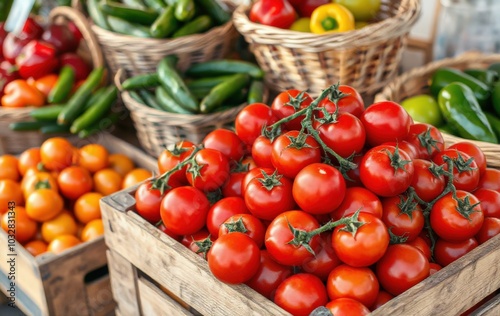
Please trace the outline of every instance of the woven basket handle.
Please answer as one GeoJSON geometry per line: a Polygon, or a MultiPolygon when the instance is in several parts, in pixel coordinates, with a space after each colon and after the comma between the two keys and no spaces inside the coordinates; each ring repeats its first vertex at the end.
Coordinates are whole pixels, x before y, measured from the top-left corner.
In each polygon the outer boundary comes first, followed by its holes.
{"type": "Polygon", "coordinates": [[[65,6],[61,6],[53,9],[50,13],[49,17],[52,21],[56,21],[58,18],[62,17],[75,23],[82,35],[87,44],[94,68],[100,67],[104,66],[104,61],[102,52],[97,40],[95,36],[91,30],[89,25],[84,15],[80,12],[70,7],[65,6]]]}
{"type": "Polygon", "coordinates": [[[123,73],[123,69],[121,67],[116,73],[114,77],[114,82],[119,91],[123,91],[122,85],[121,82],[121,78],[123,73]]]}

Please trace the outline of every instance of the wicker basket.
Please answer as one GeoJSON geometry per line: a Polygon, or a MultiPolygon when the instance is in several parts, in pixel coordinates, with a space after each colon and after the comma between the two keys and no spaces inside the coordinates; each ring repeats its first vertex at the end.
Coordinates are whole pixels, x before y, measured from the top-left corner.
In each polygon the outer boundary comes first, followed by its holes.
{"type": "MultiPolygon", "coordinates": [[[[451,67],[459,69],[472,68],[485,68],[493,63],[500,62],[500,54],[485,55],[473,52],[470,52],[454,58],[449,58],[434,62],[422,67],[415,69],[403,74],[387,85],[383,91],[375,96],[375,102],[386,100],[390,100],[396,102],[400,102],[409,97],[425,93],[429,93],[429,82],[434,72],[438,69],[444,67],[451,67]]],[[[477,145],[482,149],[486,156],[489,166],[496,167],[500,167],[500,145],[485,142],[468,140],[448,134],[443,133],[444,140],[448,146],[461,141],[469,141],[477,145]]]]}
{"type": "Polygon", "coordinates": [[[396,75],[408,32],[419,16],[421,8],[419,0],[382,0],[381,8],[376,18],[377,22],[359,30],[341,33],[318,34],[298,32],[263,25],[251,22],[248,17],[249,7],[239,6],[233,14],[233,20],[236,28],[244,36],[256,58],[261,68],[265,70],[267,83],[276,91],[281,91],[292,88],[309,91],[313,95],[319,95],[323,87],[340,82],[352,86],[364,94],[372,94],[381,88],[396,75]]]}
{"type": "MultiPolygon", "coordinates": [[[[38,147],[49,136],[36,132],[20,132],[9,130],[9,124],[14,122],[27,121],[31,119],[30,114],[31,108],[8,109],[0,107],[0,154],[12,153],[13,154],[19,153],[30,147],[38,147]]],[[[64,23],[67,21],[73,21],[82,33],[84,39],[81,43],[77,53],[83,58],[93,65],[94,68],[104,66],[103,57],[95,36],[89,30],[85,17],[79,12],[69,7],[57,7],[52,10],[49,16],[50,20],[56,23],[64,23]]]]}
{"type": "MultiPolygon", "coordinates": [[[[116,84],[121,91],[121,95],[123,103],[130,112],[131,117],[137,132],[137,136],[142,147],[152,156],[158,157],[164,149],[170,145],[182,140],[188,140],[194,143],[200,143],[207,134],[217,128],[226,127],[231,127],[237,114],[248,104],[244,103],[239,106],[223,111],[210,114],[196,114],[190,115],[170,113],[151,108],[135,100],[130,96],[129,92],[121,89],[121,84],[123,77],[123,71],[119,70],[114,79],[116,84]]],[[[268,96],[268,91],[264,90],[264,104],[267,100],[268,96]]]]}

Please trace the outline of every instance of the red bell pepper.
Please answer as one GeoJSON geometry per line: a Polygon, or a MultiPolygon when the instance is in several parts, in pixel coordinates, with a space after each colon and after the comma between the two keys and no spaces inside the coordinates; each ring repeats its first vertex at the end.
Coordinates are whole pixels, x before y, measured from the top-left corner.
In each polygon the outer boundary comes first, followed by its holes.
{"type": "Polygon", "coordinates": [[[253,4],[251,9],[249,19],[254,22],[266,25],[285,29],[289,29],[290,27],[297,18],[297,14],[291,4],[286,0],[259,0],[253,4]]]}
{"type": "Polygon", "coordinates": [[[68,23],[68,29],[70,30],[77,42],[77,48],[80,42],[83,37],[83,36],[79,29],[74,22],[70,21],[68,23]]]}
{"type": "Polygon", "coordinates": [[[37,40],[33,40],[26,45],[16,59],[16,65],[18,66],[21,77],[26,79],[32,77],[35,79],[42,77],[50,73],[57,68],[59,62],[56,56],[56,49],[50,44],[37,40]]]}
{"type": "MultiPolygon", "coordinates": [[[[5,31],[4,26],[4,24],[6,23],[2,22],[0,24],[0,48],[4,47],[3,46],[3,43],[8,33],[5,31]]],[[[3,60],[3,49],[0,49],[0,60],[3,60]]]]}
{"type": "Polygon", "coordinates": [[[62,25],[56,24],[50,24],[42,35],[42,40],[53,45],[59,55],[66,52],[72,52],[76,50],[78,46],[78,43],[73,34],[67,27],[62,25]]]}
{"type": "Polygon", "coordinates": [[[7,61],[4,61],[0,63],[0,97],[3,96],[5,87],[7,84],[15,80],[20,78],[19,74],[15,66],[11,64],[11,63],[7,61]]]}
{"type": "Polygon", "coordinates": [[[313,11],[318,7],[322,5],[327,4],[333,2],[330,0],[288,0],[290,3],[301,17],[311,17],[313,11]]]}
{"type": "Polygon", "coordinates": [[[3,43],[3,57],[11,63],[15,63],[15,59],[21,52],[24,46],[34,39],[39,39],[43,33],[43,29],[33,18],[29,17],[26,21],[21,32],[17,36],[13,33],[9,33],[6,37],[3,43]]]}
{"type": "Polygon", "coordinates": [[[60,58],[60,66],[62,67],[66,65],[68,65],[72,67],[75,73],[75,80],[77,81],[86,79],[89,74],[91,70],[91,67],[78,55],[74,53],[65,53],[67,54],[63,54],[60,58]]]}

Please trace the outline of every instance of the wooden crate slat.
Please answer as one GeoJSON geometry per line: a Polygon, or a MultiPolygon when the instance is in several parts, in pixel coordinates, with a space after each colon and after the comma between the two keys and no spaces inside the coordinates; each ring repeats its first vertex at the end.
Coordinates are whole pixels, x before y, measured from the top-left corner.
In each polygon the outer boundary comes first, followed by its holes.
{"type": "Polygon", "coordinates": [[[471,314],[471,316],[496,316],[500,315],[500,294],[498,294],[484,304],[471,314]]]}
{"type": "Polygon", "coordinates": [[[110,279],[109,275],[107,275],[87,284],[86,288],[87,298],[87,302],[89,306],[92,315],[112,315],[114,312],[114,304],[109,304],[113,299],[113,297],[110,285],[110,279]]]}

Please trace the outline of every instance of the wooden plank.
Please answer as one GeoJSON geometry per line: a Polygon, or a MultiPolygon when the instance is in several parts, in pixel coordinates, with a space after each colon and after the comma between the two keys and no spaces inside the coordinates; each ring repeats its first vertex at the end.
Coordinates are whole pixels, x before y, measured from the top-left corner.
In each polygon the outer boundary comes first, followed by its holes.
{"type": "Polygon", "coordinates": [[[166,315],[193,316],[193,314],[187,310],[173,299],[163,292],[157,287],[153,284],[144,278],[138,278],[138,287],[140,304],[142,309],[142,315],[148,315],[146,316],[155,315],[166,315]]]}
{"type": "Polygon", "coordinates": [[[140,310],[136,283],[137,277],[137,272],[134,266],[119,254],[108,249],[106,253],[107,258],[113,296],[117,305],[116,310],[118,310],[120,315],[140,315],[140,310]]]}
{"type": "Polygon", "coordinates": [[[430,277],[426,279],[387,303],[371,314],[375,316],[398,315],[458,315],[473,306],[491,293],[500,288],[500,267],[498,263],[500,256],[500,235],[499,235],[480,246],[430,277]]]}
{"type": "Polygon", "coordinates": [[[500,294],[498,294],[484,304],[471,314],[471,316],[496,316],[500,315],[500,294]]]}
{"type": "Polygon", "coordinates": [[[89,309],[91,315],[108,315],[114,311],[115,305],[113,298],[109,274],[89,283],[86,283],[85,287],[86,291],[87,302],[89,309]]]}
{"type": "Polygon", "coordinates": [[[289,315],[288,313],[247,286],[243,285],[234,286],[222,283],[213,276],[209,270],[206,261],[186,248],[176,241],[165,234],[133,212],[119,212],[114,209],[127,210],[134,206],[129,203],[121,205],[116,201],[134,201],[127,197],[116,197],[120,195],[130,195],[132,191],[126,190],[112,196],[101,199],[101,208],[104,222],[106,242],[109,248],[121,255],[137,268],[150,276],[154,276],[155,281],[172,292],[176,296],[204,315],[234,315],[234,311],[238,311],[238,315],[289,315]]]}

